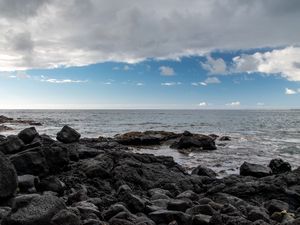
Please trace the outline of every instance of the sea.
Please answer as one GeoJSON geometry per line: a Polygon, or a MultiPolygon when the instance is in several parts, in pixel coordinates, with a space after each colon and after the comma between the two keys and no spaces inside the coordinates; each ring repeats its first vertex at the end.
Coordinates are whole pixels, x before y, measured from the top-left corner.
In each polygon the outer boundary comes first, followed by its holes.
{"type": "MultiPolygon", "coordinates": [[[[166,146],[132,149],[132,151],[150,154],[172,156],[174,160],[189,170],[199,165],[206,166],[213,169],[221,176],[238,173],[240,165],[245,161],[264,165],[268,165],[269,161],[274,158],[281,158],[291,164],[294,169],[300,166],[300,110],[0,110],[0,115],[4,115],[9,117],[33,120],[37,122],[41,122],[42,126],[36,126],[39,133],[45,133],[55,138],[57,132],[66,124],[67,124],[79,131],[83,137],[97,137],[102,136],[109,137],[131,131],[162,130],[166,131],[181,132],[186,130],[195,133],[207,134],[228,135],[233,139],[227,142],[218,142],[218,149],[214,151],[208,151],[192,152],[188,154],[183,154],[166,146]]],[[[6,124],[15,130],[0,133],[4,135],[16,134],[29,125],[20,124],[6,124]]]]}

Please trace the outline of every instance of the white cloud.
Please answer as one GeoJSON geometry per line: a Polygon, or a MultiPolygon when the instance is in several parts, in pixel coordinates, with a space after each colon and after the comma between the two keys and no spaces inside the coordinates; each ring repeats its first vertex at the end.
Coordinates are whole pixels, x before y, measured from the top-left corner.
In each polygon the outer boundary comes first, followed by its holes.
{"type": "Polygon", "coordinates": [[[265,104],[266,103],[259,102],[258,101],[257,106],[264,106],[265,104]]]}
{"type": "Polygon", "coordinates": [[[124,65],[123,70],[126,71],[130,70],[131,69],[128,65],[124,65]]]}
{"type": "Polygon", "coordinates": [[[173,76],[175,73],[173,68],[171,67],[166,66],[162,66],[160,67],[159,68],[160,74],[164,76],[173,76]]]}
{"type": "Polygon", "coordinates": [[[297,91],[292,89],[286,88],[285,89],[285,94],[288,95],[292,95],[297,94],[297,91]]]}
{"type": "Polygon", "coordinates": [[[218,84],[222,82],[216,77],[209,77],[203,82],[200,83],[211,84],[218,84]]]}
{"type": "Polygon", "coordinates": [[[200,65],[201,63],[203,69],[207,70],[210,74],[226,74],[227,72],[227,66],[225,62],[222,58],[215,59],[210,56],[207,56],[206,58],[206,62],[200,62],[200,65]]]}
{"type": "Polygon", "coordinates": [[[300,47],[285,47],[287,48],[269,51],[262,53],[258,52],[254,54],[250,55],[244,54],[240,56],[233,58],[234,65],[232,69],[232,73],[241,72],[254,73],[256,72],[268,74],[277,74],[290,81],[300,81],[300,69],[299,65],[300,59],[300,47]]]}
{"type": "Polygon", "coordinates": [[[199,103],[200,108],[201,107],[203,107],[207,106],[207,103],[206,102],[203,102],[199,103]]]}
{"type": "MultiPolygon", "coordinates": [[[[0,66],[0,70],[4,71],[23,70],[30,68],[54,68],[62,66],[79,66],[107,61],[115,61],[132,63],[151,58],[162,59],[160,58],[175,59],[182,56],[203,55],[215,50],[231,50],[296,45],[300,44],[298,27],[300,22],[299,12],[300,4],[298,0],[263,0],[242,1],[232,0],[193,0],[187,3],[181,0],[150,1],[144,0],[134,0],[129,3],[122,0],[105,1],[101,0],[70,0],[66,1],[56,0],[27,0],[25,4],[23,0],[0,0],[0,66]]],[[[210,68],[212,72],[221,72],[224,68],[223,62],[217,59],[210,68]]]]}
{"type": "MultiPolygon", "coordinates": [[[[58,79],[50,78],[48,79],[42,79],[39,81],[43,82],[54,83],[58,84],[69,83],[85,83],[88,81],[86,80],[79,80],[63,79],[58,79]]],[[[108,84],[107,82],[106,84],[108,84]]]]}
{"type": "Polygon", "coordinates": [[[138,86],[144,86],[144,83],[139,82],[135,84],[138,86]]]}
{"type": "Polygon", "coordinates": [[[226,106],[239,106],[242,104],[238,101],[234,101],[236,102],[227,103],[226,106]]]}
{"type": "Polygon", "coordinates": [[[173,86],[180,85],[183,83],[179,82],[165,82],[160,84],[163,86],[173,86]]]}

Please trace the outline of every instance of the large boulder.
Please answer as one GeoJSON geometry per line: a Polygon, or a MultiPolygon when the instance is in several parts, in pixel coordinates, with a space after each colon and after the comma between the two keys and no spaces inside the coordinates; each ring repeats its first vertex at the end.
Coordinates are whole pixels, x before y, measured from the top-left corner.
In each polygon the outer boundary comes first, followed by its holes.
{"type": "Polygon", "coordinates": [[[190,134],[184,133],[179,140],[174,142],[170,147],[172,148],[179,149],[183,149],[202,150],[215,150],[216,148],[215,142],[214,139],[209,136],[197,134],[194,135],[189,133],[190,134]]]}
{"type": "Polygon", "coordinates": [[[63,200],[55,196],[49,195],[40,195],[34,194],[36,195],[21,196],[16,198],[16,201],[11,213],[2,221],[1,225],[51,225],[51,219],[60,211],[66,208],[63,200]]]}
{"type": "Polygon", "coordinates": [[[247,162],[245,162],[241,165],[240,170],[240,175],[245,176],[249,176],[258,177],[258,178],[267,176],[271,175],[272,172],[270,168],[262,165],[249,163],[247,162]]]}
{"type": "Polygon", "coordinates": [[[24,143],[18,136],[14,135],[9,135],[5,140],[0,143],[0,151],[4,153],[5,154],[13,154],[22,151],[24,146],[24,143]]]}
{"type": "Polygon", "coordinates": [[[0,152],[0,198],[7,198],[13,195],[16,191],[18,185],[17,182],[17,174],[14,167],[8,159],[0,152]]]}
{"type": "Polygon", "coordinates": [[[20,132],[19,131],[18,137],[26,144],[27,144],[31,143],[38,134],[38,133],[34,127],[30,127],[25,129],[20,132]]]}
{"type": "Polygon", "coordinates": [[[65,125],[60,132],[57,133],[57,137],[56,137],[58,141],[65,143],[71,143],[79,141],[81,135],[75,130],[67,125],[65,125]]]}
{"type": "Polygon", "coordinates": [[[269,164],[269,166],[274,174],[278,174],[282,173],[289,172],[292,170],[291,165],[287,162],[286,162],[281,159],[272,159],[269,164]]]}
{"type": "Polygon", "coordinates": [[[43,148],[43,150],[49,169],[52,174],[55,174],[64,169],[69,164],[70,160],[70,150],[66,147],[62,146],[58,144],[53,144],[49,146],[43,148]]]}
{"type": "Polygon", "coordinates": [[[39,176],[44,176],[48,174],[49,170],[49,169],[44,153],[41,148],[35,148],[33,149],[27,150],[11,156],[10,159],[13,164],[15,167],[18,174],[18,175],[22,175],[29,174],[39,176]]]}

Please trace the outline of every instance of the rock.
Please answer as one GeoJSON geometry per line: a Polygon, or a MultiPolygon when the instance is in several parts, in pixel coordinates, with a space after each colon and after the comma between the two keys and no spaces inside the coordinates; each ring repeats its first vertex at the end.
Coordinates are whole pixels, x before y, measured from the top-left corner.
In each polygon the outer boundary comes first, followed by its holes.
{"type": "Polygon", "coordinates": [[[37,191],[42,192],[46,191],[50,191],[58,193],[60,195],[62,195],[63,194],[66,187],[65,188],[65,184],[56,177],[54,176],[49,176],[51,177],[44,178],[39,181],[41,182],[36,182],[35,186],[36,186],[37,191]]]}
{"type": "Polygon", "coordinates": [[[15,119],[7,117],[3,115],[0,115],[0,124],[3,123],[5,123],[13,121],[15,119]]]}
{"type": "Polygon", "coordinates": [[[69,164],[70,163],[69,150],[63,146],[62,146],[58,144],[53,144],[50,146],[44,147],[43,150],[49,169],[50,173],[55,174],[59,172],[64,170],[69,164]]]}
{"type": "Polygon", "coordinates": [[[186,210],[192,206],[192,204],[191,200],[188,199],[184,200],[176,199],[174,200],[170,200],[168,203],[167,208],[168,210],[179,211],[185,212],[186,210]]]}
{"type": "Polygon", "coordinates": [[[112,205],[106,210],[102,213],[102,215],[105,220],[109,220],[110,219],[114,216],[120,212],[129,212],[127,208],[122,204],[117,203],[113,205],[112,205]]]}
{"type": "Polygon", "coordinates": [[[65,205],[63,201],[59,198],[54,196],[48,195],[32,195],[30,196],[22,196],[16,198],[16,203],[13,209],[11,214],[2,221],[2,225],[52,225],[51,222],[52,217],[57,214],[60,210],[65,209],[65,205]]]}
{"type": "Polygon", "coordinates": [[[0,222],[1,224],[1,220],[6,217],[8,216],[11,211],[11,208],[9,207],[0,207],[0,222]]]}
{"type": "Polygon", "coordinates": [[[215,150],[216,148],[216,146],[214,140],[210,136],[202,135],[182,135],[179,141],[175,141],[170,147],[172,148],[179,149],[184,149],[203,150],[215,150]]]}
{"type": "Polygon", "coordinates": [[[75,130],[67,125],[65,125],[60,132],[57,133],[57,137],[56,137],[58,141],[65,143],[69,143],[78,142],[80,138],[81,135],[75,130]]]}
{"type": "Polygon", "coordinates": [[[269,220],[269,215],[265,212],[266,211],[260,208],[258,208],[251,210],[248,214],[248,220],[249,220],[253,222],[254,222],[258,220],[262,220],[268,222],[269,222],[270,218],[269,220]]]}
{"type": "Polygon", "coordinates": [[[34,193],[36,192],[35,183],[40,179],[36,176],[27,174],[26,175],[18,176],[18,186],[21,192],[26,193],[34,193]]]}
{"type": "Polygon", "coordinates": [[[272,172],[270,168],[268,167],[263,166],[258,164],[253,164],[246,162],[244,162],[240,168],[240,175],[245,176],[249,176],[258,177],[258,178],[267,176],[271,175],[272,172]]]}
{"type": "Polygon", "coordinates": [[[23,142],[18,136],[14,135],[11,135],[7,137],[6,140],[2,141],[0,144],[0,151],[4,153],[5,154],[13,154],[22,151],[23,146],[24,148],[24,144],[23,142]]]}
{"type": "Polygon", "coordinates": [[[192,170],[192,174],[195,174],[201,176],[206,176],[212,178],[216,178],[217,174],[211,169],[206,167],[204,167],[200,165],[199,166],[192,170]]]}
{"type": "Polygon", "coordinates": [[[68,210],[64,209],[63,209],[54,216],[51,221],[53,225],[81,225],[81,222],[79,217],[74,213],[68,210]]]}
{"type": "Polygon", "coordinates": [[[209,205],[207,204],[205,205],[197,205],[193,207],[186,210],[186,213],[190,215],[194,215],[201,214],[212,216],[216,211],[209,205]]]}
{"type": "Polygon", "coordinates": [[[143,212],[145,207],[145,200],[136,195],[135,195],[131,193],[127,193],[121,197],[120,198],[121,201],[125,203],[130,211],[134,213],[139,212],[143,212]]]}
{"type": "Polygon", "coordinates": [[[17,174],[14,167],[10,161],[0,152],[0,199],[6,198],[10,197],[15,194],[16,190],[18,185],[17,174]]]}
{"type": "Polygon", "coordinates": [[[71,205],[78,202],[85,201],[88,199],[87,192],[87,191],[86,187],[82,186],[83,187],[79,190],[72,193],[68,196],[67,203],[69,205],[71,205]]]}
{"type": "Polygon", "coordinates": [[[289,207],[289,204],[280,200],[274,199],[271,200],[264,203],[264,206],[269,212],[271,216],[274,212],[281,212],[285,210],[288,211],[289,207]]]}
{"type": "Polygon", "coordinates": [[[173,221],[175,221],[179,224],[177,225],[184,225],[191,224],[192,221],[192,217],[182,212],[176,211],[164,210],[161,210],[150,213],[148,216],[151,219],[158,224],[162,223],[167,224],[173,221]]]}
{"type": "Polygon", "coordinates": [[[79,210],[81,218],[82,219],[87,219],[93,217],[90,215],[95,215],[97,219],[98,218],[101,218],[101,214],[97,206],[90,202],[86,201],[82,201],[75,204],[73,205],[79,210]]]}
{"type": "Polygon", "coordinates": [[[193,201],[198,201],[199,197],[196,193],[191,190],[186,190],[188,191],[183,192],[175,197],[178,199],[189,199],[193,201]]]}
{"type": "Polygon", "coordinates": [[[206,215],[202,214],[198,214],[193,217],[192,225],[209,225],[209,224],[211,217],[211,216],[206,215]]]}
{"type": "Polygon", "coordinates": [[[18,137],[26,144],[27,144],[31,143],[38,134],[38,133],[34,127],[30,127],[25,129],[20,132],[19,131],[18,137]]]}
{"type": "Polygon", "coordinates": [[[287,162],[285,162],[281,159],[272,159],[269,164],[269,166],[274,174],[278,174],[282,173],[289,172],[292,170],[291,165],[287,162]]]}
{"type": "Polygon", "coordinates": [[[44,176],[48,174],[49,170],[49,169],[44,153],[41,148],[36,148],[28,150],[16,154],[11,156],[10,159],[13,164],[15,167],[18,174],[18,175],[22,175],[31,174],[37,176],[44,176]]]}

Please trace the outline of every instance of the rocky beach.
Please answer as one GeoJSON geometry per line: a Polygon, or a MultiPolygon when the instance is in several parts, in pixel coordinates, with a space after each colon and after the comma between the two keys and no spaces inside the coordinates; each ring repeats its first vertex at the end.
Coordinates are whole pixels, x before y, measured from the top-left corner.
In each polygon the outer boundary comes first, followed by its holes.
{"type": "MultiPolygon", "coordinates": [[[[172,150],[185,154],[189,152],[217,151],[216,141],[226,143],[232,141],[230,136],[206,135],[187,132],[179,133],[163,131],[129,132],[112,137],[84,138],[76,130],[66,125],[57,133],[56,140],[45,134],[39,134],[33,126],[34,121],[18,121],[28,123],[28,127],[15,135],[0,136],[0,219],[2,225],[156,225],[200,225],[209,224],[213,225],[266,224],[300,224],[300,168],[292,168],[289,163],[279,158],[274,159],[267,165],[263,165],[245,162],[239,167],[239,174],[231,175],[221,178],[211,169],[199,164],[190,172],[174,161],[172,157],[137,153],[133,149],[149,146],[169,145],[172,150]]],[[[7,117],[1,117],[2,121],[7,117]]]]}

